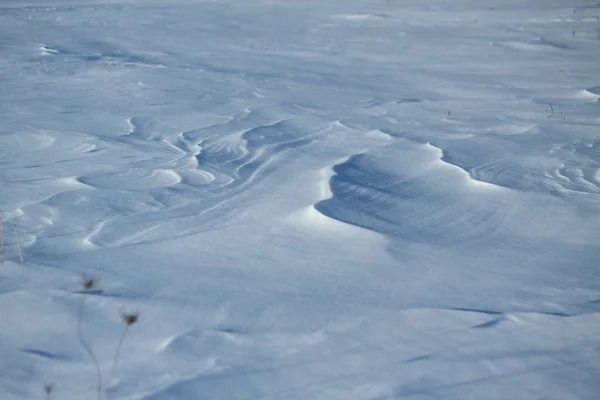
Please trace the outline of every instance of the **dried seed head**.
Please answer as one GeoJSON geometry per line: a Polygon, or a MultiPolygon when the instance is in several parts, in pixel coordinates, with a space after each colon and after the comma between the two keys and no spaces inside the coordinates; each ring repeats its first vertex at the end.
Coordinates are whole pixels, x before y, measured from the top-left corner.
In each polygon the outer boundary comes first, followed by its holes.
{"type": "Polygon", "coordinates": [[[84,289],[85,290],[89,290],[93,289],[96,285],[96,280],[93,278],[88,277],[84,277],[83,280],[82,285],[84,289]]]}
{"type": "Polygon", "coordinates": [[[138,311],[134,311],[132,312],[122,312],[121,315],[123,320],[127,326],[130,326],[134,324],[138,321],[139,316],[139,312],[138,311]]]}
{"type": "Polygon", "coordinates": [[[53,389],[53,384],[51,383],[46,383],[44,386],[45,393],[48,395],[50,395],[52,393],[53,389]]]}

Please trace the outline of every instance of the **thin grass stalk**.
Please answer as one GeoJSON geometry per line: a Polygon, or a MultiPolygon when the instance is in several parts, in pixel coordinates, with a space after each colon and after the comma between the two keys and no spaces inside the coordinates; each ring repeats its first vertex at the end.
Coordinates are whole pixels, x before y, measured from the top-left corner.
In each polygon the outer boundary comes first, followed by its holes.
{"type": "Polygon", "coordinates": [[[126,325],[121,335],[118,343],[113,361],[113,364],[109,374],[108,378],[104,383],[104,387],[108,387],[116,372],[118,362],[120,355],[122,345],[127,334],[130,326],[126,325]]]}
{"type": "Polygon", "coordinates": [[[16,222],[13,222],[13,225],[15,233],[18,251],[19,252],[20,262],[24,264],[24,260],[21,246],[20,242],[20,238],[16,222]]]}
{"type": "Polygon", "coordinates": [[[1,264],[4,264],[5,260],[5,253],[4,240],[3,221],[3,216],[1,212],[0,215],[0,241],[1,253],[0,257],[1,261],[1,264]]]}
{"type": "Polygon", "coordinates": [[[78,334],[80,342],[90,357],[94,365],[96,371],[97,385],[97,400],[102,400],[103,382],[102,373],[99,364],[93,351],[89,343],[85,339],[82,329],[82,323],[84,311],[85,299],[82,299],[79,310],[78,321],[78,334]]]}

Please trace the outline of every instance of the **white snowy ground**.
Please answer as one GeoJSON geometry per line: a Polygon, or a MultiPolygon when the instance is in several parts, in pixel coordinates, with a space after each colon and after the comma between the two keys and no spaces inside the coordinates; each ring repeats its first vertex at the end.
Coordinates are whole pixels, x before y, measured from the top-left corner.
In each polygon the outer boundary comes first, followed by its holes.
{"type": "Polygon", "coordinates": [[[600,399],[600,7],[595,1],[567,0],[321,0],[135,1],[3,0],[0,4],[0,207],[4,213],[7,262],[0,267],[0,400],[41,399],[46,381],[56,385],[52,399],[95,399],[95,371],[77,336],[78,307],[86,299],[83,327],[106,376],[122,326],[118,310],[140,310],[141,320],[127,336],[115,378],[109,383],[106,399],[190,400],[581,399],[600,399]],[[82,295],[80,276],[99,278],[99,289],[82,295]],[[13,222],[20,231],[25,263],[19,264],[13,222]]]}

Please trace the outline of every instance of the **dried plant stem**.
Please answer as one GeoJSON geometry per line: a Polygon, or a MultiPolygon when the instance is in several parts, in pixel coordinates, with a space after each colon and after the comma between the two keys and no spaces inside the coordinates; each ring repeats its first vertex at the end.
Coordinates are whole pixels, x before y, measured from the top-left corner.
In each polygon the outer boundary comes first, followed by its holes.
{"type": "MultiPolygon", "coordinates": [[[[86,298],[83,297],[80,304],[78,318],[78,333],[80,342],[90,357],[94,365],[96,371],[97,387],[97,400],[102,400],[105,390],[108,386],[115,375],[122,346],[130,326],[134,325],[139,319],[139,314],[137,311],[129,312],[121,311],[121,317],[125,325],[117,345],[111,369],[105,382],[100,366],[90,344],[84,337],[82,327],[84,314],[84,310],[86,298]]],[[[96,279],[88,277],[83,277],[82,284],[83,290],[88,292],[96,287],[96,279]]]]}
{"type": "Polygon", "coordinates": [[[121,335],[118,343],[113,361],[113,364],[109,374],[108,379],[104,382],[104,386],[107,387],[114,376],[114,375],[116,371],[118,361],[120,354],[121,348],[125,338],[130,326],[126,325],[121,335]]]}
{"type": "Polygon", "coordinates": [[[5,260],[5,253],[4,240],[3,221],[3,216],[1,212],[0,215],[0,241],[1,253],[0,257],[1,261],[1,264],[4,264],[5,260]]]}
{"type": "Polygon", "coordinates": [[[82,329],[82,323],[84,311],[85,299],[82,299],[79,310],[78,321],[78,334],[80,342],[92,360],[93,363],[96,370],[97,378],[97,400],[102,400],[103,382],[102,373],[99,365],[95,355],[89,343],[85,340],[82,329]]]}
{"type": "Polygon", "coordinates": [[[17,245],[18,250],[21,263],[25,262],[24,261],[20,240],[18,229],[16,223],[17,222],[13,222],[13,225],[15,233],[17,245]]]}

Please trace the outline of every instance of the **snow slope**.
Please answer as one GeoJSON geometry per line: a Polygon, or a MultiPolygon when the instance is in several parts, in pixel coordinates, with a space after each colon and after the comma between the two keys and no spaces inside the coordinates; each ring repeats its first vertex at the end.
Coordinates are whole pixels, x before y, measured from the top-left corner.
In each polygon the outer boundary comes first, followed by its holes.
{"type": "Polygon", "coordinates": [[[142,320],[127,335],[115,377],[107,384],[106,399],[188,400],[581,399],[598,399],[600,385],[600,6],[588,1],[365,0],[220,0],[5,0],[0,3],[0,191],[7,261],[0,268],[0,400],[43,398],[43,383],[54,382],[53,400],[95,398],[95,370],[77,335],[79,308],[85,302],[83,328],[106,376],[122,329],[119,310],[139,310],[142,320]],[[81,276],[96,277],[100,288],[86,294],[81,291],[81,276]],[[19,263],[15,225],[23,248],[25,264],[19,263]]]}

